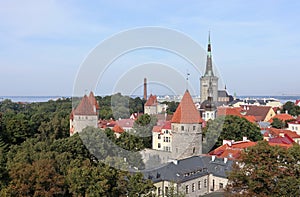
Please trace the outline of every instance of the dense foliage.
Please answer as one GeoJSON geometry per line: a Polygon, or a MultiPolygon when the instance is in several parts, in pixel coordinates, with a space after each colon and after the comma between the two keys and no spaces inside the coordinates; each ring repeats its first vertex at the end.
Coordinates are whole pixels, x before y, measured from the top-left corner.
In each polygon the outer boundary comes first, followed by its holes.
{"type": "Polygon", "coordinates": [[[206,153],[222,145],[223,140],[232,140],[239,141],[243,140],[243,137],[247,137],[250,141],[258,141],[263,139],[260,131],[259,127],[245,119],[246,118],[241,118],[237,116],[221,116],[212,121],[209,121],[203,131],[204,138],[203,147],[203,152],[206,153]]]}
{"type": "MultiPolygon", "coordinates": [[[[131,150],[135,148],[134,144],[140,139],[137,137],[122,137],[117,140],[110,130],[102,131],[96,129],[88,128],[83,132],[81,136],[77,134],[69,138],[69,116],[71,109],[71,100],[65,98],[64,100],[52,101],[41,103],[32,103],[28,104],[20,103],[16,103],[6,100],[0,103],[0,192],[0,196],[137,196],[137,194],[146,194],[153,189],[153,185],[149,180],[144,180],[141,174],[137,173],[131,174],[127,171],[117,170],[104,163],[111,162],[110,157],[106,157],[109,161],[100,162],[98,158],[86,148],[82,141],[84,136],[96,139],[103,137],[113,140],[125,150],[131,150]],[[89,136],[84,134],[89,132],[89,136]]],[[[106,150],[105,144],[92,144],[103,155],[115,150],[106,150]]],[[[139,161],[133,161],[142,167],[143,163],[138,155],[133,156],[139,161]]],[[[120,160],[120,165],[124,164],[120,160]]]]}
{"type": "Polygon", "coordinates": [[[116,120],[120,118],[128,118],[132,113],[143,112],[144,110],[144,104],[146,101],[138,97],[134,98],[132,98],[128,96],[123,96],[119,93],[118,93],[111,96],[107,96],[101,97],[99,96],[95,98],[99,101],[98,102],[100,107],[99,115],[101,119],[108,119],[112,118],[116,120]]]}
{"type": "Polygon", "coordinates": [[[277,146],[273,147],[263,140],[255,146],[244,152],[239,163],[234,165],[232,171],[229,176],[229,183],[227,187],[227,192],[229,196],[279,196],[277,197],[286,196],[300,196],[300,146],[296,144],[291,149],[285,149],[277,146]]]}
{"type": "Polygon", "coordinates": [[[299,116],[300,114],[300,106],[297,105],[293,102],[289,101],[285,103],[282,108],[281,112],[284,113],[288,112],[290,115],[295,116],[299,116]]]}

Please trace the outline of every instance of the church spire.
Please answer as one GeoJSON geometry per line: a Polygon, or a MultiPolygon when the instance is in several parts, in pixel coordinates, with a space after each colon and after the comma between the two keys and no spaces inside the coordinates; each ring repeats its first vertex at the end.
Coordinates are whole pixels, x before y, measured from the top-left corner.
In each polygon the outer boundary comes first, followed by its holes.
{"type": "Polygon", "coordinates": [[[212,65],[212,61],[211,48],[210,33],[210,32],[209,30],[208,41],[207,57],[206,67],[205,74],[205,76],[214,76],[212,65]]]}

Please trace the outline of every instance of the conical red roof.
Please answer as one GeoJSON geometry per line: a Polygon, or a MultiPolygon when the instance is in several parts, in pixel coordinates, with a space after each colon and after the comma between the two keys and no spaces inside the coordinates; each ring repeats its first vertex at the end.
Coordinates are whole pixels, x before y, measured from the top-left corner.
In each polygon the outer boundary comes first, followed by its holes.
{"type": "Polygon", "coordinates": [[[201,119],[200,114],[196,108],[193,101],[191,96],[188,90],[187,90],[184,95],[180,103],[175,112],[171,121],[172,123],[191,124],[201,123],[202,122],[201,119]]]}
{"type": "Polygon", "coordinates": [[[100,108],[94,95],[92,91],[91,91],[89,95],[89,100],[91,103],[91,104],[95,105],[96,109],[99,110],[100,108]]]}
{"type": "Polygon", "coordinates": [[[90,102],[89,98],[85,95],[82,99],[77,107],[74,111],[74,115],[96,115],[96,109],[94,105],[90,102]]]}

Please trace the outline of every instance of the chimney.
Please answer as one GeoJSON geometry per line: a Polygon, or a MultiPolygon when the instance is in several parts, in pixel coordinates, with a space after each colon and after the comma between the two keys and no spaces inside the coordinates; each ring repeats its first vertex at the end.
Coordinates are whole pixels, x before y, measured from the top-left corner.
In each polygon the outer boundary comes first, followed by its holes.
{"type": "Polygon", "coordinates": [[[247,137],[243,137],[243,140],[244,142],[248,140],[247,137]]]}
{"type": "Polygon", "coordinates": [[[147,78],[144,78],[144,94],[143,99],[146,100],[147,100],[147,78]]]}
{"type": "Polygon", "coordinates": [[[279,110],[277,110],[277,114],[281,114],[281,111],[279,110]]]}
{"type": "Polygon", "coordinates": [[[225,165],[228,161],[228,158],[225,157],[224,160],[225,165]]]}
{"type": "Polygon", "coordinates": [[[212,161],[215,161],[216,156],[214,154],[212,157],[212,161]]]}
{"type": "Polygon", "coordinates": [[[281,137],[285,137],[284,133],[279,133],[280,138],[281,137]]]}

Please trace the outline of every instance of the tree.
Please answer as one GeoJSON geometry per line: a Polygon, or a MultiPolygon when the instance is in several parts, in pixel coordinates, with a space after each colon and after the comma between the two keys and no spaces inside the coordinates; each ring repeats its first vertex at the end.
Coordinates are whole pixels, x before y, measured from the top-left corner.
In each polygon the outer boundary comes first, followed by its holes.
{"type": "Polygon", "coordinates": [[[278,129],[282,129],[285,128],[286,125],[285,122],[284,122],[277,118],[274,118],[272,124],[271,122],[271,126],[278,129]]]}
{"type": "Polygon", "coordinates": [[[259,127],[243,118],[236,116],[221,116],[213,120],[208,122],[207,126],[204,128],[203,132],[204,136],[203,151],[205,153],[209,152],[217,147],[221,146],[223,144],[223,140],[232,140],[239,141],[243,140],[243,137],[247,137],[250,141],[258,141],[263,139],[262,135],[261,135],[259,127]]]}
{"type": "Polygon", "coordinates": [[[294,145],[294,147],[288,150],[277,146],[273,147],[269,145],[267,141],[260,141],[256,146],[249,148],[249,150],[242,153],[240,161],[236,164],[234,164],[233,168],[228,178],[229,182],[226,189],[228,195],[233,196],[300,196],[300,192],[299,160],[300,160],[299,153],[300,149],[299,145],[294,145]]]}
{"type": "Polygon", "coordinates": [[[59,174],[55,168],[55,161],[51,159],[42,159],[34,162],[30,164],[23,163],[19,165],[15,165],[9,172],[11,179],[12,179],[8,187],[7,194],[14,196],[47,196],[62,195],[65,193],[64,188],[64,180],[63,176],[59,174]]]}
{"type": "Polygon", "coordinates": [[[155,116],[151,116],[147,114],[145,114],[141,116],[135,121],[133,128],[135,132],[134,134],[142,138],[143,142],[145,148],[151,148],[152,146],[152,130],[154,126],[155,126],[157,122],[157,118],[155,116]]]}
{"type": "Polygon", "coordinates": [[[299,116],[300,114],[300,107],[297,105],[294,104],[296,103],[289,101],[287,102],[283,105],[281,112],[282,110],[282,113],[285,113],[287,111],[290,115],[295,116],[299,116]]]}
{"type": "Polygon", "coordinates": [[[170,102],[165,101],[165,102],[162,103],[165,104],[168,106],[166,112],[167,110],[167,114],[173,114],[176,110],[179,104],[179,102],[172,101],[170,102]]]}

